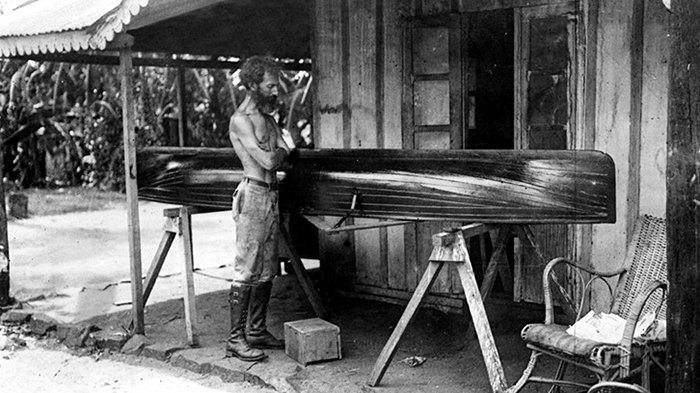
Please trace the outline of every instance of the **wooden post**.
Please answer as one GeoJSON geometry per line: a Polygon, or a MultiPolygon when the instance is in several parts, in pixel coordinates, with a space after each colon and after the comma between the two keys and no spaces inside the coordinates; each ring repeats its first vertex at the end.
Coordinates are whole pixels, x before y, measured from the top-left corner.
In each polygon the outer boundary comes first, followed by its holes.
{"type": "Polygon", "coordinates": [[[135,119],[133,93],[133,73],[131,44],[133,44],[133,38],[131,41],[124,44],[120,50],[120,69],[122,104],[125,179],[127,202],[129,250],[130,256],[130,269],[132,300],[132,319],[134,323],[134,334],[144,334],[144,315],[143,294],[140,235],[140,227],[138,206],[136,160],[135,119]]]}
{"type": "MultiPolygon", "coordinates": [[[[10,285],[10,271],[9,248],[7,225],[7,218],[5,204],[5,197],[4,184],[0,183],[0,201],[2,201],[0,208],[0,307],[10,306],[11,300],[9,293],[10,285]]],[[[0,140],[0,182],[2,177],[4,156],[3,158],[4,144],[1,137],[0,140]]]]}
{"type": "Polygon", "coordinates": [[[188,141],[187,129],[186,102],[186,93],[185,68],[180,65],[177,69],[177,88],[178,110],[178,142],[180,147],[186,146],[188,141]]]}
{"type": "Polygon", "coordinates": [[[697,48],[700,43],[700,10],[696,0],[672,0],[670,20],[672,46],[669,64],[670,72],[668,118],[667,204],[668,276],[669,281],[667,331],[666,392],[687,393],[700,391],[700,321],[700,234],[700,146],[700,53],[697,48]]]}

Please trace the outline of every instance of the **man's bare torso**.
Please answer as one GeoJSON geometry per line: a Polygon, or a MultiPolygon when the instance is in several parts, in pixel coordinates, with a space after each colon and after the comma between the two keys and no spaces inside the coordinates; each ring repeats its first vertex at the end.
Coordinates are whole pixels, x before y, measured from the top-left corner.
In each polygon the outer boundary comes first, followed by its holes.
{"type": "MultiPolygon", "coordinates": [[[[272,116],[255,112],[249,112],[239,109],[234,113],[234,117],[240,117],[242,121],[251,122],[256,140],[257,148],[266,153],[273,153],[277,148],[277,142],[280,135],[280,131],[278,126],[272,116]]],[[[241,140],[238,136],[240,131],[234,126],[233,133],[230,134],[233,147],[243,166],[245,176],[261,180],[270,183],[275,179],[276,171],[266,169],[259,163],[258,163],[244,146],[241,140]]]]}

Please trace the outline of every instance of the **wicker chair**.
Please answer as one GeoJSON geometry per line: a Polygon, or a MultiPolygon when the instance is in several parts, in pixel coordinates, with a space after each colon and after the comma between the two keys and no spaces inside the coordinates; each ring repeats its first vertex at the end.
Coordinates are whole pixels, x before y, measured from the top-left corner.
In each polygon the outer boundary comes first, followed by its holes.
{"type": "MultiPolygon", "coordinates": [[[[625,262],[621,269],[610,272],[598,272],[563,258],[553,259],[545,268],[543,275],[546,315],[544,324],[531,324],[524,327],[521,336],[532,353],[527,367],[518,382],[507,391],[517,393],[526,383],[533,382],[552,384],[551,391],[558,391],[560,386],[570,386],[587,389],[592,387],[588,384],[564,379],[567,366],[571,364],[592,371],[599,381],[614,381],[624,379],[641,372],[643,388],[649,389],[649,374],[652,363],[664,369],[658,357],[665,350],[665,341],[652,341],[640,342],[632,337],[639,317],[655,311],[658,319],[666,319],[666,243],[665,220],[645,215],[638,220],[625,262]],[[551,285],[555,287],[561,294],[565,293],[556,276],[555,267],[563,265],[568,267],[569,272],[576,272],[584,285],[582,291],[589,291],[592,282],[599,280],[605,283],[613,296],[610,313],[616,314],[626,320],[622,341],[618,346],[572,336],[566,332],[567,326],[555,324],[551,285]],[[561,362],[553,379],[532,375],[538,358],[543,355],[552,356],[561,362]],[[608,280],[619,277],[614,293],[608,280]]],[[[579,319],[582,315],[582,304],[574,308],[579,319]]]]}

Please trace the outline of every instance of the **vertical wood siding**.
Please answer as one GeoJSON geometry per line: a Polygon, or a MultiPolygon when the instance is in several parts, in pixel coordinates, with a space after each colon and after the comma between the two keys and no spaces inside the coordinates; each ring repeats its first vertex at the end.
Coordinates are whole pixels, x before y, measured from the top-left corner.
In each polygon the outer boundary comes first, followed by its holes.
{"type": "MultiPolygon", "coordinates": [[[[321,148],[406,148],[403,141],[402,120],[404,42],[404,19],[418,13],[423,15],[448,13],[456,7],[453,0],[316,0],[314,6],[314,38],[313,47],[315,76],[317,81],[314,124],[316,147],[321,148]]],[[[351,289],[356,284],[392,290],[413,291],[427,264],[431,249],[431,236],[452,223],[430,223],[359,231],[342,235],[320,236],[321,257],[330,266],[322,267],[327,274],[344,283],[345,289],[351,289]],[[338,249],[343,250],[351,255],[343,255],[338,249]]],[[[432,289],[436,293],[449,293],[455,288],[460,290],[458,275],[444,268],[432,289]]],[[[442,135],[424,135],[428,138],[418,140],[415,148],[449,149],[454,142],[449,133],[442,135]]],[[[357,219],[355,224],[368,223],[367,219],[357,219]]]]}

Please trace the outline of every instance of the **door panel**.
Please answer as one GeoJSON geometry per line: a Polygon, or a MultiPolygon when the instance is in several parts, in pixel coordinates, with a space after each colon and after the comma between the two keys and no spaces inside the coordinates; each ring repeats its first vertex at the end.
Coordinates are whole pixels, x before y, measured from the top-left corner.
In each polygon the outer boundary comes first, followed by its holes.
{"type": "MultiPolygon", "coordinates": [[[[576,66],[575,37],[576,26],[575,3],[552,6],[531,7],[516,11],[516,82],[515,109],[516,113],[515,146],[524,149],[573,149],[576,116],[574,103],[576,91],[571,76],[576,66]]],[[[531,227],[540,250],[546,260],[540,261],[533,252],[519,247],[516,257],[520,260],[515,279],[514,300],[538,303],[543,303],[541,276],[544,266],[549,259],[559,256],[571,257],[576,246],[572,226],[563,224],[553,225],[535,225],[531,227]]],[[[572,286],[568,280],[562,284],[568,288],[572,286]]]]}
{"type": "MultiPolygon", "coordinates": [[[[406,37],[404,65],[403,119],[404,149],[447,149],[462,148],[462,78],[461,15],[446,14],[437,16],[417,17],[407,20],[404,37],[406,37]]],[[[415,224],[406,228],[406,244],[414,243],[416,248],[406,247],[406,260],[409,265],[406,270],[406,282],[409,289],[413,290],[426,268],[432,248],[431,236],[447,227],[461,226],[461,223],[447,222],[430,222],[415,224]]],[[[445,294],[462,293],[461,287],[454,288],[453,284],[456,280],[451,269],[447,268],[441,270],[430,292],[445,294]]]]}
{"type": "Polygon", "coordinates": [[[418,133],[415,135],[416,145],[416,149],[449,149],[450,145],[450,136],[449,132],[430,132],[428,133],[418,133]]]}
{"type": "Polygon", "coordinates": [[[449,29],[447,26],[443,27],[428,27],[420,25],[413,28],[413,41],[412,45],[413,55],[413,72],[417,75],[426,75],[445,74],[449,73],[450,68],[449,59],[449,29]]]}
{"type": "Polygon", "coordinates": [[[443,80],[432,81],[432,79],[427,81],[417,81],[414,85],[414,95],[413,99],[414,111],[414,126],[450,125],[450,104],[449,93],[450,85],[449,81],[443,80]]]}

